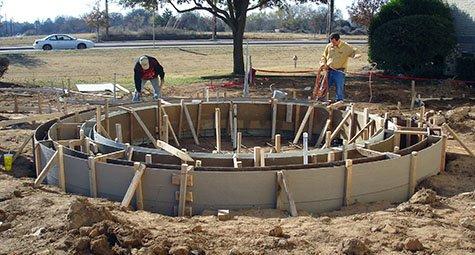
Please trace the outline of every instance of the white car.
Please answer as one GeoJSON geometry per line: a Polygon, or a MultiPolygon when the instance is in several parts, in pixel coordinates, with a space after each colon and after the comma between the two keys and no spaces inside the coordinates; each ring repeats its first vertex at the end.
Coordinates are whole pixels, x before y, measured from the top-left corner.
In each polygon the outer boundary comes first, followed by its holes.
{"type": "Polygon", "coordinates": [[[36,40],[33,45],[34,49],[52,50],[53,49],[83,49],[90,48],[94,47],[94,42],[90,41],[91,40],[79,39],[75,38],[69,35],[61,34],[52,34],[42,39],[36,40]]]}

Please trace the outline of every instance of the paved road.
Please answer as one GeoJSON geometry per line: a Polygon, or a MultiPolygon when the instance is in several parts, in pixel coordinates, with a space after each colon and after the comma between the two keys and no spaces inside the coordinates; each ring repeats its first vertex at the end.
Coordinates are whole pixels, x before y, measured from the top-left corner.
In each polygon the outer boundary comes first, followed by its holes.
{"type": "MultiPolygon", "coordinates": [[[[211,41],[209,40],[176,40],[156,41],[156,47],[200,47],[204,46],[208,47],[213,46],[232,46],[232,39],[226,39],[224,40],[211,41]]],[[[266,45],[273,46],[280,45],[284,46],[297,45],[320,45],[325,44],[328,42],[321,40],[251,40],[248,45],[266,45]]],[[[124,48],[153,48],[153,41],[141,42],[126,41],[128,42],[118,42],[96,43],[95,48],[97,50],[103,49],[124,48]]],[[[9,47],[0,47],[0,52],[22,52],[35,51],[31,46],[13,46],[9,47]]],[[[350,44],[362,45],[367,44],[367,40],[349,40],[350,44]]]]}

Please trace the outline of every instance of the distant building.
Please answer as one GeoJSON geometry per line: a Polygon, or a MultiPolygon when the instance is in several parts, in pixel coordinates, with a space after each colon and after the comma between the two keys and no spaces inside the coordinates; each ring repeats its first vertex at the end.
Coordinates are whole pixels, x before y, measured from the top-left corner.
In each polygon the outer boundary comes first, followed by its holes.
{"type": "Polygon", "coordinates": [[[458,42],[462,51],[471,53],[475,55],[475,0],[446,0],[449,5],[450,5],[454,19],[457,37],[458,42]]]}

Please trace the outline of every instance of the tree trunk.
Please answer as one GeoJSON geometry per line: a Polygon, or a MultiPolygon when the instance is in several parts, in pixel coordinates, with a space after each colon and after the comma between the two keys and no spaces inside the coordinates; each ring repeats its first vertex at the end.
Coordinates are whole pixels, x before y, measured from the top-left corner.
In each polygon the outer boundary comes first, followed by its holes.
{"type": "Polygon", "coordinates": [[[327,22],[327,26],[326,30],[327,38],[329,38],[329,37],[332,32],[332,27],[334,12],[334,0],[329,0],[328,3],[328,7],[327,22]]]}
{"type": "Polygon", "coordinates": [[[106,40],[109,40],[109,17],[108,4],[108,0],[105,0],[105,12],[106,26],[105,24],[106,32],[105,30],[106,36],[106,40]]]}
{"type": "Polygon", "coordinates": [[[238,75],[244,75],[244,69],[243,48],[243,44],[244,24],[243,26],[239,26],[235,29],[233,29],[233,74],[238,75]]]}

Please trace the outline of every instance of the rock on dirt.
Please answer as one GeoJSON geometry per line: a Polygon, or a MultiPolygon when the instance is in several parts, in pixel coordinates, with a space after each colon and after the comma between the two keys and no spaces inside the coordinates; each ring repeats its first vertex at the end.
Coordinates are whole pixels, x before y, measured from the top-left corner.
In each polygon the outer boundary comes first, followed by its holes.
{"type": "Polygon", "coordinates": [[[358,239],[354,238],[350,239],[347,239],[342,242],[339,247],[339,251],[344,254],[347,255],[367,255],[371,254],[371,252],[364,242],[358,239]]]}
{"type": "Polygon", "coordinates": [[[412,204],[432,204],[438,201],[437,195],[435,191],[428,189],[423,188],[415,193],[410,199],[409,202],[412,204]]]}
{"type": "Polygon", "coordinates": [[[413,252],[420,251],[424,249],[424,247],[420,241],[416,238],[409,238],[405,240],[404,244],[404,248],[409,251],[413,252]]]}
{"type": "Polygon", "coordinates": [[[109,243],[107,237],[108,236],[102,235],[93,240],[90,245],[91,251],[93,254],[110,255],[114,255],[114,253],[109,245],[109,243]]]}
{"type": "Polygon", "coordinates": [[[106,220],[113,220],[114,216],[104,207],[96,206],[92,204],[85,198],[78,198],[72,202],[70,206],[67,214],[68,224],[68,229],[76,229],[85,226],[90,226],[98,222],[106,220]]]}
{"type": "Polygon", "coordinates": [[[277,226],[275,227],[269,231],[269,236],[279,237],[283,237],[285,236],[284,234],[281,226],[277,226]]]}
{"type": "Polygon", "coordinates": [[[190,251],[190,249],[186,246],[174,246],[176,247],[172,247],[169,252],[170,255],[188,255],[190,251]]]}

